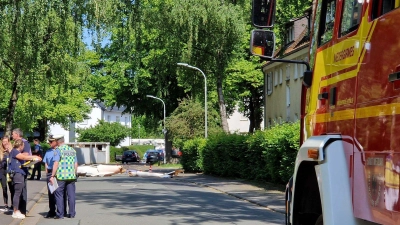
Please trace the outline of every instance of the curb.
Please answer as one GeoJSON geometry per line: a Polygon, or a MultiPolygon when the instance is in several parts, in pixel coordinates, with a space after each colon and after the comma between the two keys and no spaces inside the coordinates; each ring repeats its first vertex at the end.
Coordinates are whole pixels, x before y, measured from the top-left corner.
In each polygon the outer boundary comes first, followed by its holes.
{"type": "Polygon", "coordinates": [[[210,186],[206,184],[190,181],[188,181],[184,179],[179,179],[179,180],[187,183],[191,183],[199,186],[209,188],[225,194],[250,203],[264,208],[270,211],[282,214],[286,214],[286,212],[285,211],[277,210],[271,208],[267,205],[257,202],[258,201],[249,200],[239,195],[227,192],[221,190],[210,186]]]}
{"type": "MultiPolygon", "coordinates": [[[[47,188],[48,187],[44,186],[41,191],[34,196],[34,198],[27,203],[27,211],[29,211],[30,213],[31,210],[39,201],[46,192],[47,188]]],[[[15,219],[8,225],[14,225],[23,224],[24,220],[19,219],[15,219]]],[[[29,216],[29,213],[28,214],[29,216]]]]}

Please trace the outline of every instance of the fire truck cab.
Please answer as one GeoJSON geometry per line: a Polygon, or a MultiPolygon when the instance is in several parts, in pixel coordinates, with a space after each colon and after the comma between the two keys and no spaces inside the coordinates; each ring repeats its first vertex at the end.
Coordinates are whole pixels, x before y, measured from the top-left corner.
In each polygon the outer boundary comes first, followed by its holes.
{"type": "MultiPolygon", "coordinates": [[[[287,224],[297,225],[310,224],[330,224],[339,225],[362,224],[400,224],[400,25],[400,0],[314,0],[313,5],[310,46],[309,51],[309,70],[304,75],[301,110],[301,145],[295,163],[294,173],[287,190],[287,224]]],[[[254,20],[255,26],[263,28],[253,31],[250,47],[252,53],[268,60],[275,61],[270,46],[274,46],[270,31],[264,29],[272,26],[275,4],[275,0],[253,0],[253,17],[262,17],[254,20]],[[255,40],[260,37],[269,37],[266,41],[255,40]],[[268,35],[261,35],[264,31],[268,35]]]]}

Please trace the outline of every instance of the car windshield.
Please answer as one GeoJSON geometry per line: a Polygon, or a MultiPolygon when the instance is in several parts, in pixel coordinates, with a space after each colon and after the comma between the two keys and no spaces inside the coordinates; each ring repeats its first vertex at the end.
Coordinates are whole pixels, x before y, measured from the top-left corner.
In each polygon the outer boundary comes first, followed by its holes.
{"type": "Polygon", "coordinates": [[[132,151],[126,151],[125,150],[124,155],[131,155],[135,153],[132,151]]]}

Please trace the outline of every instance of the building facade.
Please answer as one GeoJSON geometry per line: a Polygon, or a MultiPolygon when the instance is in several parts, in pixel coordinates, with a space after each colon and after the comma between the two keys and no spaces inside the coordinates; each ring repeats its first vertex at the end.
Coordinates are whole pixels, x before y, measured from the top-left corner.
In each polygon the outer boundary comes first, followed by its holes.
{"type": "MultiPolygon", "coordinates": [[[[122,125],[128,128],[131,128],[131,114],[123,113],[126,107],[106,107],[102,102],[97,102],[92,104],[92,109],[87,119],[82,122],[76,123],[70,123],[70,126],[68,130],[64,128],[57,124],[51,125],[49,129],[51,134],[64,134],[65,142],[68,143],[76,142],[78,135],[76,132],[76,128],[88,128],[97,124],[99,120],[103,120],[107,122],[118,122],[122,125]]],[[[131,141],[130,142],[131,137],[126,137],[122,142],[121,140],[120,146],[129,146],[131,141]]]]}
{"type": "MultiPolygon", "coordinates": [[[[280,124],[284,122],[294,122],[300,119],[301,93],[303,74],[306,70],[306,66],[302,64],[298,64],[278,62],[267,62],[262,68],[264,75],[264,91],[265,95],[264,100],[264,127],[269,128],[277,123],[280,124]]],[[[308,57],[309,35],[308,26],[309,22],[307,17],[303,17],[292,20],[288,23],[284,46],[275,53],[275,58],[279,58],[291,60],[302,60],[308,62],[308,57]]]]}

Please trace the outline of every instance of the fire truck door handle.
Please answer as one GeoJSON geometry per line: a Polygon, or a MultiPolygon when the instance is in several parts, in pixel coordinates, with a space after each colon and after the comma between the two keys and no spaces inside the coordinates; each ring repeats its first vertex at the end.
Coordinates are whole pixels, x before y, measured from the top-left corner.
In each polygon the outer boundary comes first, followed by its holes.
{"type": "Polygon", "coordinates": [[[330,89],[329,100],[329,105],[334,106],[332,105],[336,105],[336,87],[334,87],[330,89]]]}
{"type": "Polygon", "coordinates": [[[328,99],[328,93],[326,92],[322,92],[324,93],[318,94],[318,98],[319,100],[328,99]]]}
{"type": "Polygon", "coordinates": [[[389,82],[393,82],[397,80],[400,80],[400,71],[399,71],[397,72],[396,72],[392,74],[389,75],[389,82]]]}

